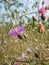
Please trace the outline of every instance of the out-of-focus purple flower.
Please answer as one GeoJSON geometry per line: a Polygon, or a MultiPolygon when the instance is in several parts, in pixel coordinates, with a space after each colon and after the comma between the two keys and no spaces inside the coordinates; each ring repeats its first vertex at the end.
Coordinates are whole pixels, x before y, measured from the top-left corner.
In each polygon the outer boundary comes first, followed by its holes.
{"type": "Polygon", "coordinates": [[[29,48],[27,48],[27,52],[29,52],[30,54],[31,50],[30,48],[29,48]]]}
{"type": "Polygon", "coordinates": [[[22,26],[18,26],[18,27],[14,29],[9,31],[8,34],[10,36],[17,36],[22,32],[24,32],[24,27],[22,26]]]}
{"type": "Polygon", "coordinates": [[[39,9],[38,8],[38,12],[41,14],[44,14],[46,11],[44,7],[43,7],[39,9]]]}
{"type": "Polygon", "coordinates": [[[18,64],[15,60],[14,65],[18,65],[18,64]]]}
{"type": "Polygon", "coordinates": [[[23,26],[18,26],[17,28],[18,32],[24,32],[25,31],[23,26]]]}
{"type": "Polygon", "coordinates": [[[17,30],[12,30],[14,31],[9,31],[8,34],[10,36],[18,36],[18,34],[17,30]]]}
{"type": "Polygon", "coordinates": [[[23,61],[26,57],[26,54],[24,53],[21,54],[21,58],[23,61]]]}

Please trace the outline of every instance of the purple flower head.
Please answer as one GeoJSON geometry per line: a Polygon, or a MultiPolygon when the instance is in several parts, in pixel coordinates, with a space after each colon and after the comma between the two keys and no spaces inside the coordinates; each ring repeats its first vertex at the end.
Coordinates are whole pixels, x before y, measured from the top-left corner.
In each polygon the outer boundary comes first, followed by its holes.
{"type": "Polygon", "coordinates": [[[21,57],[22,60],[25,59],[26,55],[27,54],[23,53],[22,52],[21,57]]]}
{"type": "Polygon", "coordinates": [[[18,65],[18,64],[15,60],[14,65],[18,65]]]}
{"type": "Polygon", "coordinates": [[[10,36],[18,36],[18,34],[21,34],[19,33],[24,32],[24,27],[22,26],[18,26],[18,27],[14,29],[9,31],[8,34],[10,36]]]}
{"type": "Polygon", "coordinates": [[[14,31],[9,31],[8,34],[10,36],[18,36],[18,34],[17,30],[12,30],[14,31]]]}
{"type": "Polygon", "coordinates": [[[39,9],[38,8],[38,12],[41,14],[45,13],[46,11],[44,7],[43,7],[39,9]]]}
{"type": "Polygon", "coordinates": [[[24,32],[24,27],[22,26],[18,26],[17,30],[19,31],[17,32],[21,32],[19,33],[24,32]]]}

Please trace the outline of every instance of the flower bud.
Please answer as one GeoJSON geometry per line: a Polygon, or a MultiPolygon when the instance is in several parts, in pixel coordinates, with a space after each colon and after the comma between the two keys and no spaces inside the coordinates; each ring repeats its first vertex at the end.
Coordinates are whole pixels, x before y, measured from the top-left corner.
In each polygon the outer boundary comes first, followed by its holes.
{"type": "Polygon", "coordinates": [[[21,39],[23,39],[22,35],[18,34],[18,38],[21,39]]]}
{"type": "Polygon", "coordinates": [[[40,59],[40,53],[39,52],[35,52],[35,57],[40,59]]]}
{"type": "Polygon", "coordinates": [[[45,10],[48,10],[48,7],[46,5],[45,10]]]}
{"type": "Polygon", "coordinates": [[[34,16],[32,17],[33,21],[36,21],[36,18],[34,16]]]}
{"type": "Polygon", "coordinates": [[[44,0],[42,2],[42,6],[44,4],[44,0]]]}
{"type": "Polygon", "coordinates": [[[41,17],[42,20],[44,21],[46,18],[45,14],[42,14],[41,17]]]}
{"type": "Polygon", "coordinates": [[[38,1],[36,1],[36,4],[38,4],[38,1]]]}

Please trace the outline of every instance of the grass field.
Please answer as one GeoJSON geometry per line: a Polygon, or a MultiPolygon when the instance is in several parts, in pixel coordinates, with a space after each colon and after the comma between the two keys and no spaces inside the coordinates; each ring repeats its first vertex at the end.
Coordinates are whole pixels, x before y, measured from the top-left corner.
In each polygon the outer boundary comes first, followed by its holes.
{"type": "MultiPolygon", "coordinates": [[[[37,26],[33,28],[28,26],[26,29],[25,33],[24,33],[26,37],[27,38],[23,40],[22,38],[22,40],[18,38],[14,38],[14,39],[8,36],[7,33],[7,29],[6,31],[3,26],[3,30],[0,26],[0,65],[14,65],[14,62],[17,62],[18,64],[19,65],[49,65],[49,31],[46,27],[45,30],[45,32],[43,33],[39,33],[37,29],[38,29],[37,26]],[[24,60],[21,60],[21,54],[24,53],[26,54],[26,56],[24,60]],[[31,52],[28,52],[27,49],[28,48],[32,49],[31,50],[31,52]],[[37,51],[37,55],[41,58],[36,57],[35,54],[37,51]]],[[[15,63],[15,65],[16,65],[16,64],[15,63]]]]}

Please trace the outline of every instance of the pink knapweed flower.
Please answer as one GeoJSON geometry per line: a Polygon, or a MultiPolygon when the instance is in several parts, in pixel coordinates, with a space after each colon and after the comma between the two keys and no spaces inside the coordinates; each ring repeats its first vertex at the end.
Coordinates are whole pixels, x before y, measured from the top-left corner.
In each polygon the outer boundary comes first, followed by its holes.
{"type": "Polygon", "coordinates": [[[44,14],[46,11],[44,7],[40,8],[39,7],[38,11],[40,14],[44,14]]]}
{"type": "Polygon", "coordinates": [[[18,65],[18,64],[15,60],[14,65],[18,65]]]}
{"type": "Polygon", "coordinates": [[[26,57],[26,54],[24,53],[21,54],[21,58],[23,61],[26,57]]]}

